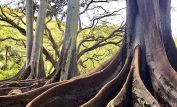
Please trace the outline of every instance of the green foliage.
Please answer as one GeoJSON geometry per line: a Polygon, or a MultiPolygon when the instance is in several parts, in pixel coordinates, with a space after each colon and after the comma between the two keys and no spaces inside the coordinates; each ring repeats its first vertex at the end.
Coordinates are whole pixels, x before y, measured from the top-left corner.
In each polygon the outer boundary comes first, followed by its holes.
{"type": "MultiPolygon", "coordinates": [[[[21,34],[18,30],[12,27],[4,21],[0,21],[0,39],[1,40],[0,45],[0,80],[8,78],[14,76],[21,68],[25,62],[26,53],[25,44],[26,40],[25,36],[21,34]]],[[[81,61],[83,65],[82,66],[79,62],[78,64],[79,72],[83,73],[87,72],[94,68],[98,66],[105,61],[115,54],[119,48],[118,46],[111,44],[109,45],[103,46],[95,49],[84,54],[78,59],[78,62],[81,61]]],[[[77,42],[78,44],[77,45],[84,39],[89,36],[93,36],[95,38],[100,37],[104,37],[104,38],[110,35],[116,28],[116,26],[112,25],[108,25],[104,22],[103,24],[91,29],[87,29],[80,32],[78,36],[77,42]]],[[[63,32],[59,29],[57,23],[53,20],[48,23],[47,22],[47,26],[51,32],[53,38],[58,46],[58,51],[61,51],[62,43],[64,36],[63,32]]],[[[25,21],[25,17],[21,14],[15,10],[9,10],[4,7],[4,11],[7,16],[20,26],[20,27],[25,28],[25,25],[18,18],[14,19],[12,15],[18,14],[18,15],[22,16],[22,20],[25,21]]],[[[46,35],[46,30],[44,34],[43,45],[57,62],[58,58],[52,46],[53,45],[50,40],[49,42],[49,37],[50,36],[46,35]]],[[[87,48],[91,48],[94,44],[98,42],[98,40],[91,40],[93,41],[85,42],[82,44],[78,50],[78,52],[80,52],[87,48]]],[[[47,73],[52,72],[53,68],[50,62],[45,60],[45,56],[44,59],[45,69],[47,73]]],[[[122,38],[116,37],[112,37],[114,38],[109,39],[104,42],[103,43],[111,41],[114,42],[118,41],[122,38]]],[[[61,28],[64,32],[65,28],[65,24],[61,22],[61,28]]],[[[47,17],[46,22],[49,20],[47,17]]],[[[0,11],[0,15],[2,14],[0,11]]]]}
{"type": "MultiPolygon", "coordinates": [[[[8,68],[7,66],[6,70],[0,71],[0,80],[6,79],[12,77],[16,74],[17,74],[17,73],[21,67],[22,66],[15,63],[12,61],[8,63],[8,68]]],[[[0,64],[3,64],[1,62],[0,62],[0,64]]],[[[0,66],[1,66],[1,65],[0,65],[0,66]]]]}
{"type": "Polygon", "coordinates": [[[98,48],[90,52],[88,52],[81,57],[81,60],[84,61],[83,65],[84,63],[85,67],[79,65],[80,72],[83,73],[87,73],[87,72],[92,70],[92,69],[96,68],[101,64],[110,58],[118,51],[119,47],[117,46],[112,45],[108,45],[100,48],[98,48]]]}
{"type": "MultiPolygon", "coordinates": [[[[118,51],[119,47],[115,45],[111,44],[109,44],[95,49],[84,54],[79,60],[80,61],[82,61],[82,65],[80,64],[78,64],[79,68],[79,70],[81,73],[85,73],[92,70],[93,69],[99,66],[99,65],[107,60],[111,57],[118,51]]],[[[111,26],[104,23],[103,24],[93,29],[88,29],[82,32],[78,35],[78,41],[80,41],[84,38],[89,36],[93,36],[95,38],[99,37],[103,37],[105,38],[109,36],[117,27],[113,25],[111,25],[111,26]]],[[[81,45],[80,51],[84,50],[87,46],[87,48],[91,47],[96,43],[98,42],[97,38],[95,41],[89,41],[84,43],[82,47],[81,45]]],[[[107,40],[102,43],[105,43],[110,41],[113,42],[117,42],[121,40],[123,38],[121,37],[114,37],[112,38],[107,40]]]]}
{"type": "Polygon", "coordinates": [[[25,37],[20,34],[16,29],[9,27],[9,25],[8,24],[4,22],[0,22],[0,39],[4,39],[4,40],[0,42],[0,79],[3,79],[8,78],[16,74],[24,63],[25,61],[25,50],[24,46],[25,42],[25,37]]]}
{"type": "Polygon", "coordinates": [[[177,47],[177,38],[174,37],[174,40],[177,47]]]}

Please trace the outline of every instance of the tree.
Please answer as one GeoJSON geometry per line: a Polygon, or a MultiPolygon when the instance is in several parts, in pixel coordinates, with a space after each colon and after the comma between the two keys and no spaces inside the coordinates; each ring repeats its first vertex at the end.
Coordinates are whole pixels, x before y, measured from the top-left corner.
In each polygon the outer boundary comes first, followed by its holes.
{"type": "Polygon", "coordinates": [[[27,52],[26,57],[26,68],[30,62],[32,48],[33,40],[33,1],[31,0],[26,0],[26,35],[27,39],[25,40],[27,40],[26,47],[26,54],[27,52]]]}
{"type": "Polygon", "coordinates": [[[126,36],[122,47],[120,51],[112,58],[104,63],[101,67],[96,70],[97,71],[82,77],[77,77],[70,80],[48,85],[30,92],[24,93],[16,96],[4,97],[0,97],[0,100],[5,102],[7,100],[15,101],[19,103],[26,101],[21,99],[28,99],[29,103],[28,103],[27,107],[46,106],[51,107],[75,107],[79,106],[84,107],[109,107],[113,106],[118,107],[144,106],[161,107],[172,107],[177,106],[177,92],[176,88],[177,84],[177,74],[175,70],[175,59],[171,60],[169,56],[175,55],[176,51],[171,35],[170,20],[170,8],[171,0],[127,0],[127,13],[126,32],[126,36]],[[34,93],[40,95],[35,97],[34,93]]]}
{"type": "Polygon", "coordinates": [[[31,69],[31,73],[30,77],[31,76],[34,78],[33,76],[40,77],[42,76],[43,78],[44,72],[43,74],[44,70],[38,69],[42,67],[39,66],[41,66],[39,62],[40,62],[42,49],[42,42],[43,36],[45,25],[46,14],[48,2],[47,0],[40,0],[40,4],[39,11],[38,15],[37,22],[35,30],[35,36],[34,34],[33,44],[31,56],[30,63],[31,69]]]}
{"type": "Polygon", "coordinates": [[[47,8],[47,4],[48,6],[47,0],[41,0],[40,3],[39,10],[38,14],[37,21],[36,25],[34,39],[33,36],[33,5],[33,1],[31,0],[30,1],[26,0],[26,16],[27,14],[26,23],[27,27],[26,25],[27,31],[26,29],[27,43],[27,56],[26,69],[20,74],[19,79],[25,79],[29,78],[32,79],[37,78],[41,78],[45,77],[45,73],[43,65],[43,60],[41,55],[42,49],[42,44],[43,36],[45,25],[46,14],[47,8]]]}
{"type": "Polygon", "coordinates": [[[77,75],[78,75],[77,66],[77,53],[76,49],[77,31],[78,26],[79,10],[79,0],[74,0],[76,1],[70,0],[68,1],[67,18],[66,25],[65,36],[63,45],[60,58],[59,58],[57,71],[54,77],[54,81],[58,81],[59,79],[64,80],[70,79],[71,78],[77,75]],[[61,79],[60,77],[61,74],[61,79]]]}
{"type": "Polygon", "coordinates": [[[55,107],[59,105],[63,107],[73,107],[77,106],[88,107],[116,106],[159,106],[157,107],[163,106],[168,107],[177,106],[177,93],[176,88],[177,78],[174,64],[175,60],[170,60],[169,56],[173,55],[176,51],[175,45],[171,45],[173,42],[170,31],[170,0],[127,0],[127,13],[126,32],[127,34],[122,49],[109,63],[105,68],[100,71],[94,73],[84,78],[78,78],[70,80],[70,81],[52,88],[36,98],[29,103],[27,107],[32,107],[39,106],[43,101],[47,101],[42,105],[48,106],[55,107]],[[57,98],[57,99],[51,101],[50,99],[57,98]],[[172,51],[168,52],[169,48],[172,51]],[[166,42],[171,41],[172,43],[166,42]]]}

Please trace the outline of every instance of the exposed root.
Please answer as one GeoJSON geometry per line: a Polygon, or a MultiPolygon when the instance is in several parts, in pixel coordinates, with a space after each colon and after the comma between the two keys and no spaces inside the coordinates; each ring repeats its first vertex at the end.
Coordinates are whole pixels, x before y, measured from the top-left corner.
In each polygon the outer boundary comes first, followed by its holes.
{"type": "Polygon", "coordinates": [[[132,87],[132,92],[133,106],[137,107],[141,106],[139,107],[160,107],[160,106],[157,101],[146,88],[140,76],[139,61],[140,60],[139,57],[140,56],[139,53],[139,48],[138,46],[135,50],[134,58],[133,71],[132,87]]]}
{"type": "Polygon", "coordinates": [[[18,95],[22,93],[22,91],[18,89],[13,89],[15,90],[11,90],[8,94],[9,95],[18,95]]]}
{"type": "Polygon", "coordinates": [[[121,55],[120,54],[118,55],[102,70],[98,72],[96,72],[85,77],[82,77],[74,79],[66,83],[61,84],[52,88],[48,90],[44,93],[37,97],[28,104],[27,107],[37,107],[35,106],[41,107],[45,106],[56,107],[59,105],[62,107],[76,107],[83,104],[95,96],[96,94],[101,88],[103,86],[118,74],[121,67],[117,67],[117,66],[120,62],[119,63],[119,59],[121,55]]]}
{"type": "MultiPolygon", "coordinates": [[[[149,71],[151,76],[153,88],[154,88],[155,94],[157,97],[157,99],[161,106],[168,107],[177,107],[177,73],[171,66],[167,56],[165,50],[163,43],[160,37],[160,33],[158,32],[158,28],[154,25],[150,25],[153,26],[153,27],[147,30],[150,30],[148,34],[145,39],[148,47],[146,50],[147,54],[146,59],[147,57],[147,62],[150,69],[149,71]]],[[[154,24],[153,22],[152,24],[154,24]]]]}
{"type": "Polygon", "coordinates": [[[26,92],[32,90],[36,88],[38,88],[44,85],[46,81],[47,80],[41,80],[43,79],[39,80],[28,80],[14,81],[9,81],[8,83],[8,81],[1,83],[0,84],[0,94],[2,95],[6,95],[12,90],[18,89],[22,91],[22,92],[26,92]]]}
{"type": "Polygon", "coordinates": [[[132,69],[131,69],[125,83],[124,84],[122,88],[119,92],[116,97],[111,100],[107,105],[106,107],[130,107],[131,101],[131,89],[130,91],[131,87],[132,73],[132,69]]]}
{"type": "Polygon", "coordinates": [[[126,81],[122,89],[115,98],[108,103],[107,107],[126,107],[130,106],[141,107],[160,107],[160,106],[156,100],[146,88],[142,81],[140,76],[139,61],[139,47],[136,47],[135,50],[133,63],[131,68],[129,76],[126,81]],[[131,76],[132,72],[133,73],[132,84],[130,84],[131,76]]]}
{"type": "Polygon", "coordinates": [[[114,98],[117,93],[118,92],[120,91],[127,77],[128,73],[130,69],[129,66],[130,68],[131,63],[131,59],[129,56],[126,61],[124,66],[118,75],[112,80],[105,85],[103,87],[94,98],[93,98],[83,105],[80,107],[105,107],[109,101],[113,98],[114,98]]]}
{"type": "Polygon", "coordinates": [[[0,96],[0,107],[11,107],[13,104],[13,107],[25,107],[27,103],[33,99],[37,96],[39,95],[50,88],[59,84],[61,83],[52,83],[54,84],[47,85],[33,90],[26,92],[15,95],[10,95],[0,96]]]}
{"type": "MultiPolygon", "coordinates": [[[[171,75],[176,72],[168,65],[168,61],[166,62],[166,58],[161,60],[161,64],[157,63],[152,67],[156,68],[156,72],[152,72],[152,69],[150,69],[152,79],[152,83],[154,87],[155,93],[157,97],[155,99],[146,87],[143,82],[140,75],[141,68],[140,59],[141,61],[140,54],[140,46],[137,46],[134,50],[133,59],[132,61],[132,56],[127,56],[125,63],[120,61],[120,54],[115,57],[110,61],[108,65],[104,65],[105,68],[100,68],[101,71],[95,72],[90,74],[86,76],[79,76],[67,81],[55,83],[38,88],[31,91],[25,92],[21,86],[30,85],[36,83],[32,80],[28,80],[28,82],[25,81],[7,83],[9,82],[0,83],[1,87],[21,87],[19,88],[15,88],[10,92],[5,92],[5,94],[10,94],[5,96],[0,96],[0,107],[23,107],[27,105],[27,107],[77,107],[79,106],[84,107],[127,107],[132,106],[139,107],[137,106],[146,107],[160,107],[162,106],[167,107],[173,104],[175,105],[176,98],[175,100],[176,95],[175,90],[177,89],[174,84],[176,75],[171,75]],[[174,79],[174,80],[165,80],[170,78],[174,79]],[[122,68],[121,63],[125,64],[122,68]],[[158,91],[155,89],[159,87],[160,88],[158,91]],[[172,74],[168,74],[169,72],[173,72],[172,74]],[[170,102],[166,102],[170,99],[170,102]],[[158,71],[161,70],[161,72],[158,71]]],[[[150,68],[152,66],[150,62],[150,68]]]]}
{"type": "MultiPolygon", "coordinates": [[[[31,88],[29,87],[34,85],[32,84],[36,84],[36,81],[32,80],[24,80],[11,82],[5,81],[1,83],[0,83],[2,88],[1,89],[3,93],[0,94],[4,95],[6,96],[0,96],[0,102],[4,102],[2,103],[0,103],[0,107],[8,106],[15,105],[13,106],[17,105],[17,107],[24,106],[30,101],[36,97],[37,96],[44,92],[50,88],[51,88],[55,86],[60,84],[69,83],[69,85],[71,81],[79,81],[76,79],[81,78],[87,78],[85,79],[92,77],[96,79],[96,77],[97,76],[99,76],[98,80],[99,79],[101,78],[104,81],[99,80],[99,82],[106,83],[104,80],[109,81],[107,80],[111,80],[107,78],[112,75],[113,77],[116,76],[116,72],[115,74],[112,72],[115,72],[109,69],[114,68],[115,68],[118,70],[122,68],[120,67],[117,67],[117,64],[120,64],[121,67],[122,59],[123,57],[119,54],[116,55],[116,56],[112,58],[113,59],[108,61],[100,67],[99,68],[98,70],[100,70],[99,72],[95,72],[88,74],[90,75],[84,76],[79,76],[74,78],[69,81],[64,81],[59,83],[55,83],[43,86],[44,87],[40,87],[45,83],[44,80],[38,89],[39,86],[40,85],[31,88]],[[13,90],[15,90],[17,89],[22,91],[22,93],[18,93],[11,95],[11,94],[7,96],[8,93],[13,90]],[[121,63],[118,61],[116,60],[121,57],[121,63]],[[101,75],[106,75],[104,74],[108,74],[108,76],[104,77],[101,75]],[[33,91],[28,91],[31,90],[33,91]],[[93,75],[97,75],[95,76],[93,75]],[[38,88],[36,89],[34,88],[38,88]]],[[[100,87],[104,84],[102,84],[98,86],[100,87]]],[[[94,79],[93,82],[95,82],[94,79]]],[[[91,82],[90,84],[92,84],[91,82]]],[[[93,89],[92,91],[94,91],[93,89]]]]}

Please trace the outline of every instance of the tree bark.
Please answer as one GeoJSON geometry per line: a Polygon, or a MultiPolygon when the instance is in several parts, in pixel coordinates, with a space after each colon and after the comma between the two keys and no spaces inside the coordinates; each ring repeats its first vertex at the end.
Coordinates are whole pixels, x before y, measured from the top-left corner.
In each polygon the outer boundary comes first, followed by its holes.
{"type": "Polygon", "coordinates": [[[68,5],[67,16],[66,27],[64,41],[60,57],[58,63],[57,67],[57,72],[54,78],[55,81],[62,80],[66,80],[71,78],[77,75],[78,75],[77,64],[77,55],[76,48],[77,32],[78,26],[79,8],[79,0],[74,0],[76,1],[70,0],[68,0],[68,5]]]}
{"type": "Polygon", "coordinates": [[[26,67],[27,67],[30,61],[32,49],[33,41],[33,0],[26,0],[26,42],[27,40],[26,45],[26,67]]]}
{"type": "Polygon", "coordinates": [[[177,71],[177,65],[176,67],[177,57],[177,53],[176,55],[177,51],[176,46],[171,33],[171,16],[170,18],[171,14],[170,15],[171,11],[170,13],[171,9],[171,0],[161,0],[160,5],[160,11],[162,27],[161,30],[162,28],[162,37],[165,48],[169,61],[173,68],[177,71]]]}
{"type": "Polygon", "coordinates": [[[41,75],[41,73],[45,72],[41,70],[40,69],[40,65],[39,63],[42,53],[41,55],[42,49],[42,44],[43,36],[45,25],[45,21],[47,9],[47,4],[48,6],[47,2],[48,4],[47,0],[40,0],[40,4],[39,11],[38,15],[37,22],[35,30],[35,36],[34,34],[33,44],[31,56],[30,63],[31,69],[30,78],[34,78],[39,76],[37,75],[41,75]],[[41,72],[39,72],[40,70],[41,72]]]}

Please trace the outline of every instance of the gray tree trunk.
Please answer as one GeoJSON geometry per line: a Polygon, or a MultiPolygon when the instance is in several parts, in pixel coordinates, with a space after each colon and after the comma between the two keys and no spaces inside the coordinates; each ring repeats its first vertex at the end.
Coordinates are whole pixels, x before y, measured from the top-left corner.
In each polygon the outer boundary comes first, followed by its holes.
{"type": "Polygon", "coordinates": [[[45,22],[47,7],[48,4],[47,0],[40,0],[40,4],[39,11],[38,15],[37,22],[35,30],[35,33],[33,41],[33,45],[32,50],[30,63],[31,67],[31,71],[30,78],[33,78],[38,76],[38,74],[39,76],[41,72],[38,72],[42,70],[39,70],[39,68],[40,67],[39,64],[40,59],[42,50],[42,46],[43,34],[45,26],[45,22]]]}
{"type": "Polygon", "coordinates": [[[67,15],[66,28],[65,32],[64,43],[62,49],[60,58],[57,67],[58,65],[57,73],[54,78],[55,78],[55,81],[61,80],[65,80],[70,79],[70,78],[75,76],[78,75],[77,66],[77,55],[76,48],[77,32],[78,26],[79,8],[79,0],[68,0],[68,6],[67,15]]]}
{"type": "Polygon", "coordinates": [[[79,0],[74,0],[76,1],[70,0],[68,2],[68,11],[67,16],[66,29],[65,34],[64,43],[62,51],[64,51],[61,53],[65,55],[62,56],[64,56],[62,60],[63,60],[63,65],[65,66],[62,66],[63,69],[61,73],[62,77],[61,75],[61,80],[71,79],[69,78],[73,77],[77,75],[77,57],[76,48],[77,32],[78,26],[79,10],[79,0]]]}
{"type": "Polygon", "coordinates": [[[26,67],[27,67],[30,61],[32,48],[33,40],[33,0],[26,0],[26,39],[27,37],[26,41],[27,39],[26,46],[26,67]]]}

